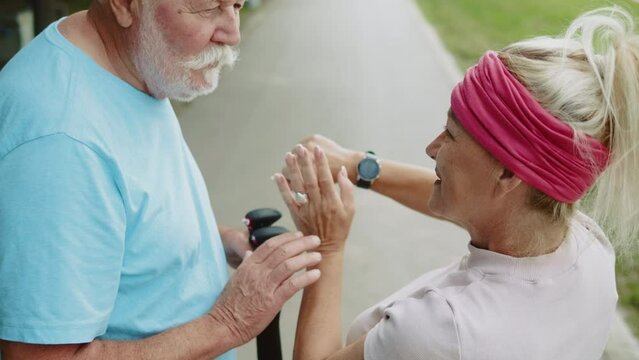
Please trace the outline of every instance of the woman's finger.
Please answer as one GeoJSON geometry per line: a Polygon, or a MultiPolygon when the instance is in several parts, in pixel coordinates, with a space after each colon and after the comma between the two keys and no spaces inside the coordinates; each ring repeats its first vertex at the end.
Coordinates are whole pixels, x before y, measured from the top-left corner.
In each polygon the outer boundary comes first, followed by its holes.
{"type": "Polygon", "coordinates": [[[299,166],[298,161],[298,157],[291,153],[287,153],[285,157],[285,162],[287,166],[289,175],[288,179],[290,182],[290,186],[291,190],[301,192],[306,192],[302,175],[299,166]]]}
{"type": "Polygon", "coordinates": [[[284,177],[286,181],[289,185],[289,189],[291,185],[290,176],[290,171],[287,165],[285,164],[282,168],[280,172],[284,177]]]}
{"type": "Polygon", "coordinates": [[[322,196],[326,197],[328,200],[341,205],[341,201],[338,195],[330,168],[328,160],[325,154],[322,150],[318,144],[314,149],[314,158],[317,170],[317,174],[318,182],[322,196]]]}
{"type": "Polygon", "coordinates": [[[340,188],[340,195],[342,203],[346,209],[350,210],[354,209],[354,187],[353,183],[349,180],[348,175],[346,168],[343,165],[338,175],[338,184],[340,188]]]}
{"type": "Polygon", "coordinates": [[[297,204],[293,198],[289,184],[285,177],[281,174],[274,174],[274,179],[279,190],[282,198],[291,213],[294,214],[297,212],[297,204]]]}
{"type": "Polygon", "coordinates": [[[321,196],[317,180],[316,172],[314,162],[309,152],[302,145],[298,144],[295,149],[300,171],[302,175],[305,190],[308,195],[311,202],[315,201],[317,205],[317,203],[321,198],[321,196]]]}

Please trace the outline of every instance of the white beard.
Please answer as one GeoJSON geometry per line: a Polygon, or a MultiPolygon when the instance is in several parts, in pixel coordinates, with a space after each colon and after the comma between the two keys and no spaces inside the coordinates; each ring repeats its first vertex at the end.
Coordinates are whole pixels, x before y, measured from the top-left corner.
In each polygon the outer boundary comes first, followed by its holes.
{"type": "Polygon", "coordinates": [[[167,98],[188,102],[199,96],[208,94],[215,90],[218,84],[220,71],[225,66],[232,67],[238,56],[237,50],[230,46],[212,44],[206,48],[199,54],[189,57],[180,55],[167,44],[160,29],[153,16],[153,6],[148,1],[143,6],[141,21],[133,58],[134,65],[147,87],[150,94],[157,98],[167,98]]]}

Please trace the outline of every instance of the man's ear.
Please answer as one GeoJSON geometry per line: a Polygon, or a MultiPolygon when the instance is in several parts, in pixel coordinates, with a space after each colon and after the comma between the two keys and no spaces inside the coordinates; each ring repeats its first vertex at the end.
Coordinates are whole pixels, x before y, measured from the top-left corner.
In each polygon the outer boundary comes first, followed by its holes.
{"type": "Polygon", "coordinates": [[[497,196],[503,196],[508,194],[517,188],[523,181],[518,177],[510,170],[504,167],[501,167],[497,184],[495,191],[497,196]]]}
{"type": "Polygon", "coordinates": [[[117,22],[121,27],[125,28],[129,28],[133,23],[134,18],[139,17],[141,8],[141,0],[107,0],[110,8],[117,22]]]}

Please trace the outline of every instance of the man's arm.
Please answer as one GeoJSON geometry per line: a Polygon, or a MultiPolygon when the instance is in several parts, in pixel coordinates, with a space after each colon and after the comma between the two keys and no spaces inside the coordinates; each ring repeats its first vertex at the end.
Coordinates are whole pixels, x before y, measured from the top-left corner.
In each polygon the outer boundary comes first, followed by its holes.
{"type": "Polygon", "coordinates": [[[86,344],[54,345],[38,345],[4,341],[0,342],[3,360],[26,359],[49,359],[53,360],[80,359],[84,360],[101,359],[179,359],[190,360],[215,358],[231,349],[247,342],[261,332],[268,324],[286,301],[299,290],[316,281],[319,277],[319,271],[310,271],[295,275],[297,271],[317,264],[320,258],[317,253],[307,252],[319,246],[319,239],[313,236],[303,237],[301,233],[288,233],[270,239],[253,253],[249,253],[235,272],[214,306],[208,313],[195,320],[183,325],[142,340],[124,341],[95,340],[86,344]]]}
{"type": "MultiPolygon", "coordinates": [[[[429,216],[434,216],[427,204],[433,189],[433,185],[437,177],[434,170],[384,159],[380,159],[381,169],[380,176],[373,184],[371,189],[396,201],[412,209],[429,216]]],[[[348,149],[321,135],[312,135],[301,142],[307,149],[312,150],[316,145],[320,145],[328,159],[333,178],[337,180],[337,175],[341,166],[345,166],[348,171],[350,181],[355,184],[357,176],[357,165],[364,156],[364,152],[348,149]]],[[[289,178],[285,170],[284,175],[289,178]]]]}
{"type": "Polygon", "coordinates": [[[133,341],[114,341],[96,340],[88,344],[45,345],[31,344],[3,341],[0,346],[2,350],[2,359],[10,360],[19,359],[48,359],[52,360],[65,359],[138,359],[205,359],[209,360],[218,356],[232,348],[240,345],[239,339],[230,332],[222,322],[211,314],[207,314],[191,322],[143,340],[133,341]]]}

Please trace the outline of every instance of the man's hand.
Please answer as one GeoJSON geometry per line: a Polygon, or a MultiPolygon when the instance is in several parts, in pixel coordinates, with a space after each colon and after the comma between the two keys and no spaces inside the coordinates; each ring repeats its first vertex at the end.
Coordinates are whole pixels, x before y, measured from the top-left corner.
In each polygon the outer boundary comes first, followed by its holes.
{"type": "MultiPolygon", "coordinates": [[[[315,134],[304,139],[300,143],[312,154],[315,148],[315,147],[319,145],[323,151],[328,161],[330,169],[334,182],[337,182],[339,172],[342,166],[346,168],[349,178],[352,183],[356,183],[357,169],[357,165],[364,157],[364,152],[353,150],[345,148],[330,139],[318,134],[315,134]]],[[[288,166],[282,169],[282,173],[286,179],[291,179],[288,166]]]]}
{"type": "Polygon", "coordinates": [[[317,281],[321,273],[317,269],[294,275],[298,271],[307,267],[318,265],[322,256],[316,252],[306,252],[317,247],[321,241],[316,237],[303,237],[300,232],[283,234],[269,239],[253,253],[249,251],[229,281],[213,307],[208,313],[192,321],[144,339],[121,341],[104,340],[96,339],[85,344],[43,345],[4,341],[0,340],[0,350],[3,359],[74,359],[83,360],[106,359],[208,359],[215,358],[255,337],[269,324],[285,302],[299,290],[317,281]]]}
{"type": "Polygon", "coordinates": [[[224,248],[227,261],[230,266],[235,269],[239,266],[247,251],[251,251],[252,247],[249,242],[249,233],[247,228],[233,228],[220,225],[218,227],[224,248]]]}
{"type": "Polygon", "coordinates": [[[286,301],[298,291],[318,280],[320,276],[319,270],[315,269],[295,275],[298,271],[318,264],[322,256],[316,252],[305,252],[317,248],[321,241],[315,236],[304,237],[300,232],[283,234],[269,239],[252,253],[248,252],[242,263],[234,273],[209,314],[216,322],[225,326],[229,331],[231,336],[239,341],[234,347],[245,343],[255,337],[269,324],[286,301]]]}

